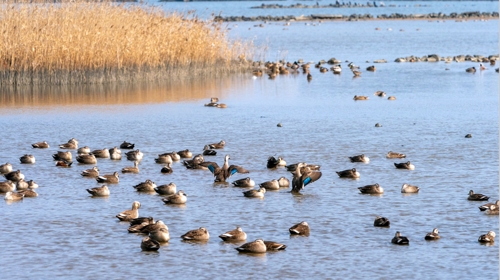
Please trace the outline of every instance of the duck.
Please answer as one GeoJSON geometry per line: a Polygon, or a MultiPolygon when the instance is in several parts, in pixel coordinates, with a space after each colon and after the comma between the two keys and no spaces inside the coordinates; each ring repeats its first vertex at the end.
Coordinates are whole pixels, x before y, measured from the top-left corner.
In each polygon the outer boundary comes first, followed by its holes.
{"type": "Polygon", "coordinates": [[[368,157],[363,154],[359,155],[358,155],[351,157],[349,157],[351,162],[358,162],[369,163],[370,159],[368,157]]]}
{"type": "Polygon", "coordinates": [[[4,200],[9,201],[18,201],[23,199],[24,198],[24,194],[10,191],[5,194],[4,200]]]}
{"type": "Polygon", "coordinates": [[[328,72],[328,68],[322,67],[320,67],[320,71],[321,73],[325,73],[328,72]]]}
{"type": "Polygon", "coordinates": [[[165,227],[152,231],[149,232],[149,236],[151,239],[162,243],[167,242],[170,240],[170,236],[169,231],[167,226],[165,224],[165,227]]]}
{"type": "Polygon", "coordinates": [[[140,232],[144,234],[148,234],[151,232],[156,231],[162,228],[167,228],[163,221],[159,220],[154,223],[151,223],[150,221],[149,225],[146,226],[141,229],[140,232]]]}
{"type": "Polygon", "coordinates": [[[139,173],[139,169],[138,166],[139,162],[138,161],[134,161],[134,166],[132,167],[125,167],[121,169],[122,173],[137,173],[135,174],[139,173]]]}
{"type": "Polygon", "coordinates": [[[487,69],[486,68],[481,62],[479,65],[479,69],[482,71],[487,69]]]}
{"type": "Polygon", "coordinates": [[[480,210],[481,211],[486,211],[491,208],[489,207],[493,205],[494,205],[498,207],[499,205],[500,207],[500,200],[498,200],[494,203],[488,203],[478,207],[480,210]]]}
{"type": "Polygon", "coordinates": [[[108,149],[106,148],[102,149],[100,149],[92,151],[91,153],[97,158],[110,158],[110,153],[108,149]]]}
{"type": "Polygon", "coordinates": [[[197,169],[197,166],[202,163],[204,162],[204,157],[200,154],[199,154],[195,156],[190,160],[185,160],[183,161],[183,165],[188,169],[197,169]]]}
{"type": "Polygon", "coordinates": [[[265,246],[266,244],[267,251],[272,251],[285,250],[287,246],[285,244],[277,243],[279,242],[269,241],[264,241],[265,246]]]}
{"type": "Polygon", "coordinates": [[[355,95],[353,99],[356,101],[363,100],[367,100],[370,99],[366,96],[359,96],[355,95]]]}
{"type": "Polygon", "coordinates": [[[136,201],[135,200],[132,204],[132,208],[128,210],[126,210],[116,215],[117,218],[121,221],[129,221],[131,220],[139,217],[139,213],[138,209],[139,209],[141,205],[140,202],[136,201]]]}
{"type": "Polygon", "coordinates": [[[215,107],[219,104],[215,102],[208,102],[210,103],[205,103],[204,106],[207,107],[215,107]]]}
{"type": "Polygon", "coordinates": [[[133,219],[129,221],[130,226],[141,224],[143,223],[154,224],[155,222],[153,217],[149,216],[150,217],[140,217],[133,219]]]}
{"type": "Polygon", "coordinates": [[[415,166],[409,161],[401,163],[394,163],[394,166],[398,169],[403,169],[414,170],[415,168],[415,166]]]}
{"type": "Polygon", "coordinates": [[[288,188],[290,186],[290,182],[287,178],[282,176],[278,179],[278,183],[280,188],[288,188]]]}
{"type": "Polygon", "coordinates": [[[153,182],[150,180],[148,179],[144,182],[142,182],[132,187],[137,191],[142,192],[154,192],[157,185],[153,182]]]}
{"type": "Polygon", "coordinates": [[[360,178],[360,173],[354,168],[345,170],[341,171],[338,171],[336,172],[340,178],[351,178],[353,179],[360,178]]]}
{"type": "Polygon", "coordinates": [[[247,178],[240,179],[233,182],[232,183],[233,186],[238,187],[246,188],[250,188],[255,186],[255,182],[249,177],[245,177],[247,178]]]}
{"type": "Polygon", "coordinates": [[[390,227],[390,222],[388,218],[380,216],[377,216],[374,221],[374,226],[377,227],[390,227]]]}
{"type": "Polygon", "coordinates": [[[485,214],[490,215],[499,215],[499,206],[497,205],[490,205],[488,209],[486,210],[485,214]]]}
{"type": "Polygon", "coordinates": [[[60,143],[59,148],[64,149],[78,149],[78,142],[75,138],[71,138],[67,143],[61,144],[60,143]]]}
{"type": "Polygon", "coordinates": [[[230,158],[230,156],[226,154],[224,161],[223,167],[219,167],[216,163],[210,163],[207,167],[212,173],[214,177],[215,177],[214,182],[226,182],[227,179],[232,175],[236,173],[249,173],[249,171],[248,171],[243,168],[239,166],[233,165],[229,166],[228,162],[230,158]]]}
{"type": "Polygon", "coordinates": [[[376,67],[373,65],[369,66],[366,68],[366,71],[375,72],[376,71],[376,67]]]}
{"type": "Polygon", "coordinates": [[[469,67],[471,68],[467,68],[465,71],[469,73],[475,73],[476,72],[476,68],[474,67],[469,67]]]}
{"type": "Polygon", "coordinates": [[[295,235],[309,235],[310,233],[310,228],[307,222],[303,221],[302,222],[294,225],[290,228],[289,229],[290,234],[295,235]]]}
{"type": "Polygon", "coordinates": [[[236,248],[235,248],[238,252],[243,253],[254,253],[258,254],[265,253],[267,252],[267,248],[264,242],[264,240],[260,239],[256,239],[255,241],[246,243],[236,248]]]}
{"type": "Polygon", "coordinates": [[[39,142],[31,144],[33,148],[37,148],[42,149],[48,148],[50,147],[48,143],[45,141],[41,142],[39,142]]]}
{"type": "Polygon", "coordinates": [[[53,159],[55,160],[62,161],[60,160],[72,161],[72,156],[71,152],[67,151],[68,152],[58,151],[57,153],[52,155],[53,159]]]}
{"type": "Polygon", "coordinates": [[[96,177],[97,182],[102,183],[115,184],[119,183],[119,176],[118,172],[114,172],[113,174],[108,174],[96,177]]]}
{"type": "Polygon", "coordinates": [[[170,163],[168,163],[164,166],[163,166],[161,170],[160,171],[160,172],[165,174],[169,174],[173,173],[173,170],[170,163]]]}
{"type": "Polygon", "coordinates": [[[382,127],[382,124],[378,123],[377,124],[376,122],[375,127],[382,127]]]}
{"type": "Polygon", "coordinates": [[[486,234],[481,235],[478,239],[478,242],[483,243],[490,243],[494,242],[494,238],[496,237],[496,233],[494,231],[490,231],[486,234]]]}
{"type": "Polygon", "coordinates": [[[175,194],[162,199],[162,201],[166,204],[185,204],[187,201],[187,194],[185,193],[181,190],[180,190],[175,194]]]}
{"type": "Polygon", "coordinates": [[[361,74],[361,72],[357,70],[352,70],[352,72],[354,76],[355,77],[359,77],[361,74]]]}
{"type": "Polygon", "coordinates": [[[172,182],[171,182],[168,184],[161,185],[159,186],[154,188],[154,191],[158,193],[160,195],[172,195],[176,193],[176,184],[172,182]]]}
{"type": "Polygon", "coordinates": [[[406,155],[404,154],[390,151],[386,154],[386,158],[406,158],[406,155]]]}
{"type": "Polygon", "coordinates": [[[307,75],[306,78],[307,76],[307,81],[311,82],[310,81],[314,78],[313,77],[309,71],[307,71],[307,75]]]}
{"type": "Polygon", "coordinates": [[[409,239],[406,237],[401,235],[399,231],[397,231],[391,242],[394,244],[399,245],[409,245],[409,239]]]}
{"type": "Polygon", "coordinates": [[[0,193],[14,192],[12,191],[14,191],[16,187],[15,183],[9,180],[2,182],[0,182],[0,193]]]}
{"type": "Polygon", "coordinates": [[[12,164],[11,164],[7,162],[7,163],[0,165],[0,174],[5,174],[9,173],[13,171],[13,167],[12,164]]]}
{"type": "Polygon", "coordinates": [[[358,187],[359,191],[363,194],[382,194],[384,193],[384,189],[377,183],[376,184],[368,185],[362,187],[358,187]]]}
{"type": "Polygon", "coordinates": [[[128,229],[128,232],[131,233],[141,233],[141,230],[145,228],[147,226],[151,224],[147,221],[144,222],[139,224],[130,225],[128,229]]]}
{"type": "Polygon", "coordinates": [[[260,188],[265,188],[267,190],[279,190],[280,186],[278,180],[274,179],[273,180],[264,182],[260,184],[259,185],[260,188]]]}
{"type": "Polygon", "coordinates": [[[376,91],[374,95],[378,96],[379,97],[385,97],[386,95],[387,94],[383,91],[376,91]]]}
{"type": "Polygon", "coordinates": [[[168,154],[162,154],[158,155],[158,158],[155,158],[155,162],[161,164],[169,164],[173,163],[172,157],[168,154]]]}
{"type": "Polygon", "coordinates": [[[135,161],[141,161],[143,157],[143,153],[138,149],[137,150],[128,152],[126,154],[128,160],[135,161]]]}
{"type": "Polygon", "coordinates": [[[223,149],[226,143],[224,140],[221,140],[221,141],[217,143],[207,144],[210,149],[223,149]]]}
{"type": "Polygon", "coordinates": [[[84,170],[81,172],[81,176],[88,177],[90,177],[95,178],[99,176],[99,170],[97,166],[92,167],[94,168],[84,170]]]}
{"type": "Polygon", "coordinates": [[[67,168],[71,167],[71,166],[73,162],[71,161],[63,160],[58,161],[56,162],[56,166],[67,168]]]}
{"type": "Polygon", "coordinates": [[[216,106],[216,108],[227,108],[227,105],[224,103],[218,103],[216,106]]]}
{"type": "Polygon", "coordinates": [[[77,162],[78,162],[82,164],[96,164],[97,162],[97,160],[95,156],[91,153],[87,154],[81,154],[76,157],[77,162]]]}
{"type": "Polygon", "coordinates": [[[177,153],[180,157],[181,158],[191,158],[193,155],[191,151],[188,150],[190,149],[187,149],[179,151],[177,153]]]}
{"type": "Polygon", "coordinates": [[[122,158],[122,151],[117,148],[118,147],[114,147],[110,149],[109,148],[109,152],[110,156],[109,156],[111,160],[121,160],[122,158]]]}
{"type": "Polygon", "coordinates": [[[210,236],[208,231],[206,228],[202,227],[198,228],[200,229],[191,230],[181,236],[182,239],[185,240],[200,241],[204,241],[208,240],[210,236]]]}
{"type": "Polygon", "coordinates": [[[236,229],[226,232],[218,236],[224,241],[245,241],[247,238],[247,234],[243,231],[241,227],[237,226],[236,229]]]}
{"type": "Polygon", "coordinates": [[[26,175],[22,174],[20,170],[16,170],[18,171],[13,171],[9,173],[5,174],[4,173],[4,177],[8,180],[12,181],[13,182],[17,182],[25,178],[25,176],[26,175]]]}
{"type": "Polygon", "coordinates": [[[123,149],[134,149],[135,145],[135,144],[127,142],[128,141],[124,141],[124,142],[120,144],[120,148],[123,149]]]}
{"type": "Polygon", "coordinates": [[[215,156],[217,153],[217,151],[210,149],[209,145],[205,145],[203,151],[203,155],[210,156],[215,156]]]}
{"type": "Polygon", "coordinates": [[[286,166],[286,161],[281,157],[276,158],[273,156],[272,156],[268,158],[267,164],[267,168],[271,169],[272,168],[282,167],[286,166]]]}
{"type": "Polygon", "coordinates": [[[472,190],[470,190],[469,193],[468,200],[473,201],[486,201],[490,198],[488,196],[481,194],[477,193],[477,194],[472,190]]]}
{"type": "Polygon", "coordinates": [[[39,187],[39,186],[35,181],[31,180],[29,181],[28,182],[28,189],[35,189],[39,187]]]}
{"type": "MultiPolygon", "coordinates": [[[[304,162],[302,162],[305,166],[302,167],[302,169],[309,168],[310,170],[314,170],[319,171],[321,167],[320,165],[310,164],[308,164],[304,162]]],[[[294,172],[301,163],[297,163],[295,164],[287,165],[286,167],[287,171],[294,172]]],[[[303,172],[302,170],[301,172],[303,172]]]]}
{"type": "Polygon", "coordinates": [[[16,189],[17,191],[21,190],[25,190],[29,188],[29,186],[28,182],[24,181],[24,179],[19,180],[16,184],[16,189]]]}
{"type": "Polygon", "coordinates": [[[386,99],[389,100],[396,100],[396,97],[394,96],[390,96],[386,99]]]}
{"type": "Polygon", "coordinates": [[[214,102],[215,103],[219,102],[219,98],[217,97],[211,97],[210,102],[214,102]]]}
{"type": "Polygon", "coordinates": [[[158,251],[160,248],[160,244],[158,241],[154,240],[149,237],[146,237],[142,239],[141,244],[141,249],[144,251],[158,251]]]}
{"type": "Polygon", "coordinates": [[[109,196],[110,194],[109,187],[108,189],[107,185],[104,185],[100,187],[90,188],[85,190],[93,196],[98,197],[109,196]]]}
{"type": "Polygon", "coordinates": [[[356,65],[352,62],[348,62],[350,63],[348,65],[349,69],[354,70],[359,70],[360,68],[360,67],[356,65]]]}
{"type": "Polygon", "coordinates": [[[91,151],[89,147],[87,146],[83,146],[85,147],[81,147],[77,149],[77,153],[78,155],[89,154],[91,151]]]}
{"type": "Polygon", "coordinates": [[[402,186],[401,191],[401,193],[418,193],[419,191],[419,187],[417,186],[412,185],[404,183],[402,186]]]}
{"type": "Polygon", "coordinates": [[[465,138],[472,138],[472,134],[467,134],[466,133],[465,138]]]}
{"type": "Polygon", "coordinates": [[[333,72],[333,74],[341,74],[342,70],[342,69],[341,65],[336,65],[332,66],[330,70],[334,71],[333,72]]]}
{"type": "Polygon", "coordinates": [[[427,240],[435,240],[440,239],[439,232],[437,228],[434,228],[432,232],[426,234],[426,235],[424,239],[427,240]]]}
{"type": "Polygon", "coordinates": [[[24,190],[18,191],[18,193],[24,195],[22,196],[30,198],[34,197],[37,197],[38,195],[39,194],[34,191],[30,189],[28,189],[24,190]]]}
{"type": "Polygon", "coordinates": [[[266,191],[266,189],[261,187],[259,190],[257,190],[253,189],[248,191],[243,192],[243,193],[245,197],[254,198],[263,198],[266,191]]]}
{"type": "Polygon", "coordinates": [[[30,154],[26,154],[21,157],[20,158],[20,162],[23,164],[34,164],[36,161],[34,156],[30,154]]]}
{"type": "Polygon", "coordinates": [[[293,174],[292,185],[292,193],[299,193],[303,189],[309,184],[316,181],[321,178],[322,174],[320,171],[312,171],[311,169],[307,168],[305,164],[306,163],[300,163],[297,168],[292,174],[293,174]],[[302,169],[302,167],[306,167],[305,169],[302,169]]]}

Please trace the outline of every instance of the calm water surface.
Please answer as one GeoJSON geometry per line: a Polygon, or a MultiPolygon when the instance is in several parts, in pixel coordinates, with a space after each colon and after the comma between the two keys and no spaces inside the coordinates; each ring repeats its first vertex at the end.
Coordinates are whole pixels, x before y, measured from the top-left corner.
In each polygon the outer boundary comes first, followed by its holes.
{"type": "MultiPolygon", "coordinates": [[[[313,79],[309,84],[303,74],[282,76],[273,80],[243,76],[175,85],[155,84],[120,86],[2,90],[0,94],[1,163],[9,162],[39,184],[39,196],[16,203],[0,203],[3,220],[0,241],[3,245],[0,261],[2,279],[95,278],[221,278],[250,277],[278,278],[420,279],[425,278],[498,279],[498,242],[488,246],[479,244],[476,238],[490,230],[498,231],[498,216],[486,216],[477,209],[484,203],[466,200],[469,189],[498,199],[498,75],[492,68],[472,75],[463,70],[478,63],[392,63],[397,56],[436,53],[441,55],[472,54],[490,55],[498,52],[498,21],[437,24],[417,21],[367,23],[334,23],[317,26],[293,25],[286,31],[274,24],[260,30],[240,23],[231,36],[255,39],[258,44],[268,37],[270,56],[282,56],[285,50],[287,59],[319,60],[333,57],[353,61],[364,69],[368,60],[386,58],[390,63],[378,65],[375,73],[363,71],[362,77],[355,79],[346,70],[342,75],[322,74],[312,68],[313,79]],[[246,199],[240,189],[227,184],[215,184],[209,171],[187,170],[179,163],[173,163],[174,174],[164,175],[153,159],[160,153],[187,149],[201,153],[204,144],[226,140],[226,148],[208,160],[222,163],[225,154],[231,154],[230,164],[238,164],[250,170],[250,174],[235,174],[229,181],[249,176],[258,183],[291,175],[283,169],[266,170],[266,160],[270,155],[283,156],[288,163],[303,161],[322,165],[323,178],[307,186],[300,197],[283,190],[267,192],[264,199],[246,199]],[[94,180],[81,177],[79,172],[92,166],[76,164],[67,169],[56,167],[51,155],[58,151],[57,145],[73,137],[93,149],[110,148],[126,140],[133,142],[145,154],[138,174],[120,174],[120,184],[110,186],[110,198],[91,198],[84,189],[99,186],[94,180]],[[130,208],[134,200],[141,201],[140,215],[163,220],[169,227],[172,240],[157,253],[140,252],[141,236],[127,233],[128,224],[116,221],[115,214],[130,208]],[[286,243],[286,251],[256,256],[236,253],[236,244],[223,243],[217,236],[240,225],[252,241],[258,238],[286,243]],[[157,194],[139,194],[131,187],[150,178],[159,185],[174,182],[189,195],[187,205],[180,207],[164,205],[157,194]],[[205,243],[184,243],[178,236],[201,226],[207,227],[212,237],[205,243]],[[412,171],[395,169],[392,163],[401,161],[385,159],[385,154],[390,150],[404,153],[417,168],[412,171]],[[310,237],[291,237],[287,229],[299,221],[307,221],[311,227],[310,237]],[[386,190],[381,196],[360,195],[357,187],[378,183],[386,190]],[[340,180],[335,172],[354,167],[362,173],[359,180],[340,180]],[[390,241],[397,230],[410,239],[410,246],[393,246],[390,241]],[[391,228],[373,228],[373,220],[379,214],[391,219],[391,228]],[[229,105],[227,109],[203,107],[212,95],[229,105]],[[402,195],[400,189],[403,183],[418,185],[422,192],[412,195],[402,195]],[[369,164],[350,163],[348,157],[363,153],[372,160],[369,164]],[[439,228],[441,240],[427,243],[423,237],[435,227],[439,228]],[[27,152],[36,156],[35,165],[21,165],[17,159],[27,152]],[[52,147],[45,150],[33,150],[29,144],[46,139],[52,147]],[[393,102],[372,95],[378,89],[398,98],[393,102]],[[369,95],[369,101],[354,102],[353,95],[369,95]],[[375,26],[392,27],[394,31],[374,31],[375,26]],[[469,139],[463,138],[468,132],[474,136],[469,139]],[[420,33],[410,36],[417,27],[420,33]]],[[[103,175],[134,165],[129,161],[100,159],[97,164],[103,175]]]]}

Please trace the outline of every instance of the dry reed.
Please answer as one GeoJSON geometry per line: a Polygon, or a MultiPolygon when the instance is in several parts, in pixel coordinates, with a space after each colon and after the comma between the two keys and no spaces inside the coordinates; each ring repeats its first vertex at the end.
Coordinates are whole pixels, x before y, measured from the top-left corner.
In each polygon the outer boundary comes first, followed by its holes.
{"type": "Polygon", "coordinates": [[[212,20],[201,20],[191,14],[167,13],[158,8],[141,4],[120,4],[108,2],[63,1],[59,3],[31,4],[12,0],[0,7],[0,85],[101,83],[103,82],[166,79],[200,76],[212,76],[241,70],[249,66],[245,59],[251,50],[251,42],[232,41],[227,38],[227,29],[212,20]]]}

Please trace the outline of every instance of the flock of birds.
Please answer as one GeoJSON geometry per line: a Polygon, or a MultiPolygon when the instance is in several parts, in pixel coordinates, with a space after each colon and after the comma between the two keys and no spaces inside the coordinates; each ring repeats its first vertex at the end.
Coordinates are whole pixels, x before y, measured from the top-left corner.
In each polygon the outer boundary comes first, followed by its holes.
{"type": "MultiPolygon", "coordinates": [[[[204,156],[215,156],[218,149],[224,149],[226,142],[222,141],[205,145],[202,153],[193,156],[192,152],[188,150],[159,154],[155,162],[163,165],[160,172],[169,174],[173,172],[171,165],[175,161],[182,161],[183,166],[188,169],[199,169],[208,170],[212,173],[215,183],[227,182],[230,177],[236,173],[250,173],[241,166],[229,164],[230,155],[225,155],[223,165],[219,166],[216,162],[205,160],[204,156]]],[[[277,190],[292,187],[291,194],[299,194],[308,185],[320,179],[322,175],[321,166],[302,162],[288,165],[283,158],[272,156],[268,158],[266,167],[270,169],[283,167],[293,175],[292,180],[282,177],[261,183],[258,189],[251,189],[243,192],[244,197],[255,198],[263,198],[267,190],[277,190]]],[[[141,248],[148,251],[153,250],[158,250],[163,242],[168,242],[170,238],[168,227],[160,220],[156,221],[151,217],[139,217],[140,202],[134,201],[131,208],[116,215],[119,220],[129,222],[129,232],[148,234],[141,242],[141,248]]],[[[134,150],[135,145],[125,141],[118,147],[109,149],[91,150],[88,146],[78,148],[78,141],[73,138],[66,143],[59,145],[60,150],[77,150],[76,161],[82,164],[97,164],[97,158],[108,158],[112,160],[122,160],[122,149],[131,150],[124,154],[126,159],[134,162],[134,166],[122,168],[121,173],[140,173],[139,164],[143,157],[143,153],[138,149],[134,150]]],[[[0,164],[0,172],[7,180],[0,183],[0,193],[5,193],[4,200],[9,201],[18,201],[26,197],[35,197],[39,195],[34,191],[39,186],[33,180],[25,181],[25,177],[20,170],[13,171],[12,163],[0,164]]],[[[158,186],[149,179],[133,187],[138,192],[156,192],[163,197],[162,201],[166,204],[187,204],[187,194],[182,190],[177,191],[177,186],[173,183],[158,186]]],[[[81,171],[81,176],[93,178],[104,186],[86,189],[93,196],[101,197],[111,195],[107,184],[119,184],[119,173],[107,174],[100,174],[98,166],[81,171]]],[[[234,248],[239,252],[256,253],[264,253],[268,251],[282,250],[286,248],[285,244],[259,239],[234,248]]],[[[207,241],[210,235],[205,227],[188,231],[180,237],[185,240],[196,241],[207,241]]],[[[51,156],[59,167],[71,167],[73,158],[71,151],[59,151],[51,156]]],[[[246,240],[246,233],[238,227],[219,236],[222,240],[240,242],[246,240]]],[[[310,232],[309,225],[304,221],[289,228],[289,233],[308,236],[310,232]]],[[[372,184],[358,188],[361,194],[384,194],[384,189],[378,184],[372,184]]],[[[500,203],[498,199],[495,203],[488,203],[483,205],[478,208],[489,215],[499,215],[500,203]]],[[[233,187],[254,188],[256,184],[249,176],[232,182],[233,187]]],[[[335,172],[341,178],[359,179],[360,173],[354,168],[335,172]]],[[[398,245],[408,245],[410,240],[397,231],[391,242],[398,245]]],[[[373,226],[380,227],[390,227],[390,222],[387,217],[376,216],[373,226]]],[[[494,242],[495,232],[490,231],[478,237],[479,242],[485,243],[494,242]]],[[[401,193],[419,193],[420,187],[404,183],[401,188],[401,193]]],[[[369,163],[370,159],[365,154],[348,157],[352,163],[369,163]]],[[[489,197],[470,190],[468,200],[479,201],[487,201],[489,197]]],[[[410,162],[393,163],[396,169],[414,170],[415,166],[410,162]]],[[[27,154],[19,158],[21,164],[35,164],[36,160],[33,155],[27,154]]],[[[386,158],[393,159],[401,159],[406,158],[405,154],[390,151],[386,154],[386,158]]],[[[425,236],[425,240],[436,240],[440,238],[438,229],[436,228],[425,236]]],[[[44,141],[32,144],[32,147],[42,149],[49,148],[49,144],[44,141]]],[[[211,102],[217,100],[212,97],[211,102]]]]}

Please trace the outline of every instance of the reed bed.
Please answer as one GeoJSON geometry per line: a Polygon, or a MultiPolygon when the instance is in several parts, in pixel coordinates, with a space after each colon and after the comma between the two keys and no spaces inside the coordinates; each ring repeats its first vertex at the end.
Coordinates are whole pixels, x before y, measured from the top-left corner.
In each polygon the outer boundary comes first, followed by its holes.
{"type": "Polygon", "coordinates": [[[167,13],[159,8],[142,4],[120,4],[109,2],[64,1],[56,3],[24,3],[17,1],[7,2],[0,6],[0,83],[13,85],[28,84],[75,84],[82,83],[127,82],[137,80],[171,79],[204,76],[214,76],[244,70],[250,66],[245,58],[251,56],[252,46],[251,42],[229,41],[225,27],[213,20],[201,20],[192,14],[167,13]]]}

